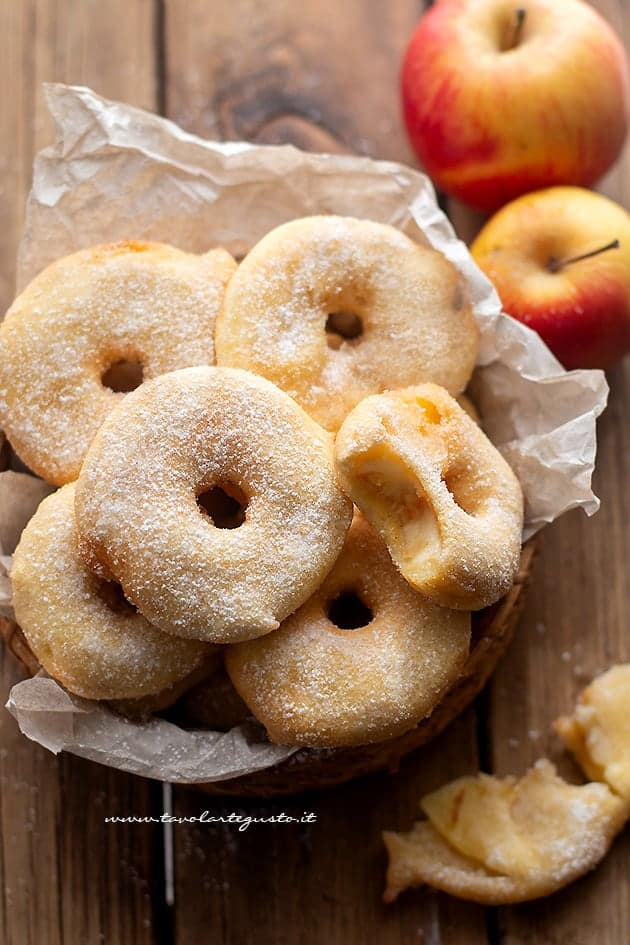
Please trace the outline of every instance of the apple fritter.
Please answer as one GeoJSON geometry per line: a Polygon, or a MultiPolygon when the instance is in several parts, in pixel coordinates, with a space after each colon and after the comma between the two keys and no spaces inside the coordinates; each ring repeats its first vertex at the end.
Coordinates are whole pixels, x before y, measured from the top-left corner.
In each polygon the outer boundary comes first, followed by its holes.
{"type": "Polygon", "coordinates": [[[540,760],[521,778],[500,779],[484,774],[461,778],[422,798],[421,807],[429,820],[417,822],[409,833],[385,832],[383,836],[389,855],[385,901],[392,902],[407,887],[426,884],[461,898],[490,905],[522,902],[552,893],[573,881],[596,866],[606,853],[614,837],[622,828],[630,811],[630,805],[602,783],[590,783],[579,786],[568,784],[556,774],[555,768],[548,760],[540,760]]]}
{"type": "Polygon", "coordinates": [[[618,794],[630,802],[630,664],[621,664],[613,667],[592,681],[581,694],[573,715],[560,717],[554,724],[554,728],[575,756],[579,764],[588,777],[594,780],[605,782],[618,794]]]}

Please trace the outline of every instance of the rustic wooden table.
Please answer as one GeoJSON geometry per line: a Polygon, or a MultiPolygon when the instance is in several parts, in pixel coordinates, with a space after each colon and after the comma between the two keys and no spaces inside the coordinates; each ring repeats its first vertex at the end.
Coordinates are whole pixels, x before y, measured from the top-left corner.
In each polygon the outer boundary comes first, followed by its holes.
{"type": "MultiPolygon", "coordinates": [[[[172,811],[180,816],[235,810],[256,814],[313,810],[318,823],[298,827],[258,826],[240,834],[232,827],[177,825],[173,833],[174,889],[169,888],[164,835],[160,825],[106,825],[105,816],[163,812],[162,786],[67,756],[55,757],[22,737],[8,713],[0,713],[0,940],[3,945],[159,944],[304,945],[371,943],[398,945],[535,945],[624,945],[630,941],[630,831],[625,832],[597,872],[547,900],[515,908],[487,910],[423,890],[409,893],[389,909],[380,904],[385,862],[380,840],[381,828],[407,828],[414,818],[418,796],[446,779],[477,768],[518,774],[542,753],[567,763],[549,730],[550,720],[570,707],[583,682],[613,662],[629,659],[630,545],[628,482],[630,475],[630,363],[610,373],[611,403],[600,424],[600,451],[596,483],[603,509],[593,520],[572,513],[547,531],[524,616],[511,649],[484,696],[435,743],[406,762],[397,776],[376,776],[328,793],[275,803],[223,803],[187,789],[173,790],[172,811]]],[[[2,147],[0,304],[5,308],[12,298],[15,257],[34,152],[50,140],[51,130],[42,102],[43,79],[87,84],[100,93],[166,114],[189,130],[211,138],[237,138],[276,143],[289,141],[308,149],[355,152],[414,163],[398,115],[397,76],[402,49],[424,6],[419,0],[262,0],[0,0],[0,132],[2,147]]],[[[629,153],[602,185],[604,191],[627,205],[630,197],[629,153]]],[[[628,41],[630,30],[629,0],[597,0],[596,5],[628,41]]],[[[448,209],[462,237],[472,236],[479,220],[452,203],[448,209]]],[[[2,699],[21,673],[12,656],[2,656],[2,699]]]]}

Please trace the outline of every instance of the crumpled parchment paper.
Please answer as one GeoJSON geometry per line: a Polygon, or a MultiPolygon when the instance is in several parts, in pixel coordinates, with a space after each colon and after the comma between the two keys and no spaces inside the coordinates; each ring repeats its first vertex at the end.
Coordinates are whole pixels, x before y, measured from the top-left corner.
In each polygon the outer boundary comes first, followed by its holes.
{"type": "MultiPolygon", "coordinates": [[[[591,515],[600,505],[590,486],[596,451],[595,420],[605,406],[608,388],[602,371],[565,371],[535,333],[502,313],[499,299],[437,205],[431,183],[423,174],[404,166],[357,157],[303,153],[290,146],[277,147],[203,141],[170,122],[133,107],[105,100],[86,88],[47,85],[47,102],[56,126],[57,142],[37,156],[19,260],[18,286],[22,287],[44,266],[63,255],[94,244],[122,239],[149,239],[169,242],[185,250],[201,252],[222,245],[238,257],[279,223],[308,214],[329,213],[368,218],[396,226],[412,238],[442,251],[466,276],[481,334],[480,352],[472,390],[486,430],[520,477],[526,499],[525,539],[570,508],[581,507],[591,515]]],[[[7,705],[24,733],[53,751],[66,750],[127,771],[181,783],[223,780],[277,764],[295,750],[269,744],[258,726],[246,724],[227,733],[186,731],[160,718],[138,723],[114,714],[107,706],[69,696],[54,680],[40,676],[13,686],[7,705]]],[[[22,528],[49,487],[24,474],[1,473],[0,482],[0,534],[0,612],[10,614],[9,555],[22,528]]]]}

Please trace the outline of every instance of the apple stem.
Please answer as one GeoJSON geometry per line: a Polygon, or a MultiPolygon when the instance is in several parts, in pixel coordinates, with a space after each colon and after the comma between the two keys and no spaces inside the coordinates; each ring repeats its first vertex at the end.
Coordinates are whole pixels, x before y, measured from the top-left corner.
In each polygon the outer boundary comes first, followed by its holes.
{"type": "Polygon", "coordinates": [[[507,49],[514,49],[519,45],[526,16],[526,8],[522,7],[517,7],[515,11],[513,31],[510,44],[507,49]]]}
{"type": "Polygon", "coordinates": [[[617,249],[621,246],[619,239],[614,239],[609,243],[596,249],[577,256],[561,260],[551,257],[548,262],[548,268],[551,273],[556,273],[565,267],[572,264],[598,255],[613,249],[617,249]]]}

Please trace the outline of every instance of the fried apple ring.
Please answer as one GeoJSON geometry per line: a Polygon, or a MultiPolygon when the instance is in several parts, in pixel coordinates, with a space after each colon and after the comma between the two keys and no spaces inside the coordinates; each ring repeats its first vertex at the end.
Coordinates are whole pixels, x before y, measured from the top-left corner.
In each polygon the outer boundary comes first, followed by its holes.
{"type": "Polygon", "coordinates": [[[389,855],[385,901],[392,902],[407,887],[426,884],[460,898],[488,905],[499,905],[522,902],[553,893],[593,869],[605,855],[616,834],[624,827],[630,807],[604,784],[571,785],[559,778],[550,762],[540,759],[521,779],[509,778],[501,780],[484,774],[458,779],[424,798],[420,804],[429,820],[417,822],[410,833],[385,832],[383,836],[389,855]]]}
{"type": "Polygon", "coordinates": [[[199,669],[217,648],[208,644],[175,638],[155,628],[126,601],[116,586],[102,581],[86,568],[79,554],[74,512],[74,484],[69,484],[43,500],[24,530],[14,556],[11,575],[15,615],[32,651],[47,672],[73,693],[88,699],[136,699],[168,690],[199,669]]]}
{"type": "Polygon", "coordinates": [[[226,649],[226,667],[234,686],[256,718],[264,725],[271,740],[280,744],[321,747],[353,746],[382,741],[411,729],[434,708],[446,690],[456,681],[467,657],[470,639],[470,614],[440,608],[411,589],[394,567],[385,545],[360,513],[356,513],[342,552],[329,576],[315,594],[271,635],[226,649]]]}
{"type": "Polygon", "coordinates": [[[456,395],[465,389],[474,367],[478,344],[478,332],[463,279],[453,265],[438,251],[419,245],[391,226],[364,220],[333,216],[316,216],[292,221],[271,231],[249,252],[230,282],[217,323],[216,336],[217,364],[245,368],[270,379],[288,393],[327,430],[336,431],[349,411],[365,396],[387,389],[434,380],[456,395]]]}
{"type": "Polygon", "coordinates": [[[432,383],[366,398],[349,415],[337,435],[335,457],[343,488],[380,532],[402,574],[413,587],[443,606],[474,610],[489,606],[506,593],[513,581],[519,564],[523,518],[523,496],[518,480],[504,459],[467,412],[443,389],[432,383]]]}
{"type": "Polygon", "coordinates": [[[340,489],[334,472],[331,438],[288,395],[263,378],[236,369],[201,367],[171,372],[144,384],[126,397],[108,417],[90,447],[76,488],[76,511],[83,555],[90,567],[122,584],[125,594],[152,623],[173,634],[218,643],[231,643],[268,633],[312,594],[337,559],[351,520],[352,506],[340,489]],[[216,498],[216,492],[236,505],[234,521],[224,521],[225,507],[217,511],[212,501],[203,512],[203,497],[216,498]]]}
{"type": "Polygon", "coordinates": [[[17,454],[39,475],[58,486],[77,478],[87,448],[106,415],[127,391],[140,382],[175,369],[214,362],[214,324],[226,284],[237,265],[226,251],[218,248],[198,257],[159,243],[123,242],[83,250],[61,259],[44,269],[15,300],[0,328],[0,422],[17,454]]]}

